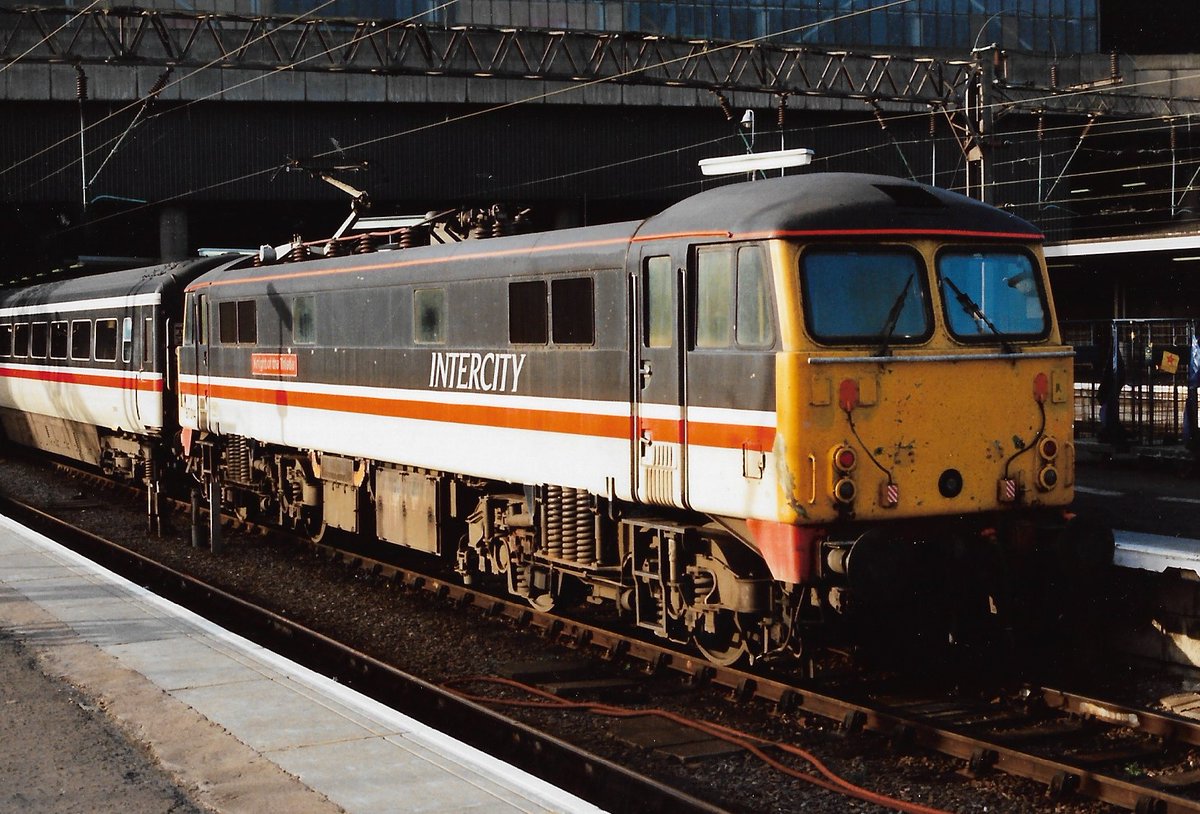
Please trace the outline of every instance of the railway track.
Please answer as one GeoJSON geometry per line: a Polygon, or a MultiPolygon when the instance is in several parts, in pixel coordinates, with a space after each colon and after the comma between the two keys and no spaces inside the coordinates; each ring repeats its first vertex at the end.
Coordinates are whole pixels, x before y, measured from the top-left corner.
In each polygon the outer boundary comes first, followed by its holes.
{"type": "MultiPolygon", "coordinates": [[[[693,684],[724,688],[736,702],[764,701],[781,713],[822,717],[838,722],[845,732],[878,732],[899,749],[927,749],[962,760],[964,773],[1001,772],[1038,781],[1054,796],[1080,795],[1139,812],[1200,812],[1200,800],[1182,791],[1200,779],[1182,771],[1159,781],[1129,780],[1119,769],[1130,762],[1200,746],[1200,722],[1168,714],[1129,707],[1052,688],[1035,688],[1003,703],[972,703],[954,699],[893,696],[862,689],[841,692],[765,673],[715,666],[696,657],[577,619],[540,611],[436,576],[324,544],[313,544],[327,558],[407,588],[426,591],[444,600],[609,660],[636,663],[646,675],[677,671],[693,684]],[[1111,740],[1111,748],[1070,746],[1089,737],[1111,740]]],[[[273,637],[283,651],[325,668],[340,680],[377,697],[398,698],[417,711],[445,709],[476,706],[420,680],[396,685],[398,671],[363,653],[343,647],[276,614],[255,612],[248,635],[273,637]]],[[[532,753],[538,766],[561,763],[570,777],[590,779],[599,788],[635,788],[624,775],[615,783],[608,771],[624,771],[589,756],[570,753],[570,747],[527,729],[503,731],[496,715],[485,724],[462,724],[457,728],[475,745],[499,744],[499,755],[526,768],[532,753]],[[545,755],[563,749],[563,756],[549,761],[545,755]]],[[[70,533],[88,553],[113,567],[123,560],[143,584],[158,584],[174,598],[225,608],[217,614],[245,631],[249,604],[180,573],[159,567],[134,552],[111,547],[83,532],[70,533]]],[[[28,507],[4,506],[24,521],[47,527],[60,522],[28,507]]],[[[656,796],[640,793],[616,802],[617,809],[635,799],[643,809],[656,796]]],[[[664,791],[664,810],[684,810],[684,804],[664,791]]],[[[585,797],[587,790],[567,787],[585,797]]]]}
{"type": "Polygon", "coordinates": [[[335,679],[402,712],[610,810],[635,810],[714,814],[722,809],[629,769],[610,762],[407,673],[270,610],[183,573],[26,504],[0,496],[0,512],[44,534],[74,550],[237,633],[335,679]]]}

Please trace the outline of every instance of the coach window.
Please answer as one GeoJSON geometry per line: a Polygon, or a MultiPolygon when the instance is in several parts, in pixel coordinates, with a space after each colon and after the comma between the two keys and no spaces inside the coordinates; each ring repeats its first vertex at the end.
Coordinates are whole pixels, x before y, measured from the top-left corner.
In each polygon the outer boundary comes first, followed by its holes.
{"type": "Polygon", "coordinates": [[[48,323],[42,322],[32,324],[30,355],[33,358],[47,358],[48,342],[49,327],[48,323]]]}
{"type": "Polygon", "coordinates": [[[312,294],[293,298],[292,319],[293,344],[315,344],[315,300],[312,294]]]}
{"type": "Polygon", "coordinates": [[[524,281],[509,283],[509,326],[510,342],[514,344],[546,344],[548,340],[548,316],[547,287],[545,281],[524,281]]]}
{"type": "Polygon", "coordinates": [[[13,333],[12,324],[0,324],[0,357],[10,357],[12,352],[12,335],[13,333]]]}
{"type": "Polygon", "coordinates": [[[673,265],[669,256],[648,257],[643,272],[642,288],[643,304],[643,342],[646,347],[655,348],[663,348],[672,346],[674,336],[673,265]]]}
{"type": "Polygon", "coordinates": [[[593,282],[590,277],[558,279],[551,282],[551,324],[553,341],[557,344],[593,344],[595,336],[595,320],[593,282]]]}
{"type": "Polygon", "coordinates": [[[219,337],[222,344],[257,344],[256,302],[252,300],[242,300],[240,301],[227,301],[219,303],[218,308],[219,337]]]}
{"type": "Polygon", "coordinates": [[[92,324],[90,320],[77,320],[71,322],[71,359],[85,361],[91,360],[92,342],[92,324]]]}
{"type": "Polygon", "coordinates": [[[66,359],[68,355],[68,344],[69,334],[68,323],[65,321],[55,321],[50,324],[50,357],[53,359],[66,359]]]}
{"type": "Polygon", "coordinates": [[[130,363],[132,359],[133,337],[132,318],[126,317],[122,319],[121,332],[121,359],[124,364],[130,363]]]}
{"type": "Polygon", "coordinates": [[[94,358],[98,361],[115,361],[117,357],[117,319],[98,319],[95,323],[95,333],[94,358]]]}
{"type": "Polygon", "coordinates": [[[14,341],[13,356],[22,358],[28,356],[30,341],[30,325],[27,323],[19,323],[14,326],[14,341]]]}
{"type": "Polygon", "coordinates": [[[425,344],[444,344],[446,336],[446,302],[444,289],[440,288],[416,289],[413,294],[413,338],[416,343],[425,344]]]}

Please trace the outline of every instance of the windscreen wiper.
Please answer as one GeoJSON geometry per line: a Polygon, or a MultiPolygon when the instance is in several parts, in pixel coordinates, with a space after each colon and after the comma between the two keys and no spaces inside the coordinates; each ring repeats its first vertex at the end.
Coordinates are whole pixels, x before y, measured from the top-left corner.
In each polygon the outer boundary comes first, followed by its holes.
{"type": "Polygon", "coordinates": [[[880,334],[882,345],[876,356],[886,356],[890,355],[889,345],[891,337],[895,329],[904,306],[915,275],[913,271],[909,276],[904,286],[889,310],[886,321],[880,334]]]}
{"type": "Polygon", "coordinates": [[[1010,343],[1005,334],[997,328],[978,305],[949,278],[944,276],[939,279],[953,290],[955,298],[968,316],[985,326],[1000,339],[1002,353],[1011,354],[1018,352],[1010,343]]]}

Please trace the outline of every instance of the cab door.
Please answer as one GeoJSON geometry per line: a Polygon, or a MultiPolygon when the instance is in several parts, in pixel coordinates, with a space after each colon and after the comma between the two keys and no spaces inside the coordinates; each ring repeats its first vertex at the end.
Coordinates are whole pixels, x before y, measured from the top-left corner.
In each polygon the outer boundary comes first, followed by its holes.
{"type": "Polygon", "coordinates": [[[644,503],[685,508],[687,504],[686,450],[687,440],[683,304],[685,300],[683,259],[663,252],[661,248],[643,248],[634,278],[635,308],[633,352],[634,464],[637,499],[644,503]]]}
{"type": "Polygon", "coordinates": [[[186,302],[184,340],[179,350],[180,406],[180,424],[185,427],[191,425],[202,431],[209,430],[209,320],[208,315],[209,303],[207,294],[200,293],[188,296],[186,302]]]}

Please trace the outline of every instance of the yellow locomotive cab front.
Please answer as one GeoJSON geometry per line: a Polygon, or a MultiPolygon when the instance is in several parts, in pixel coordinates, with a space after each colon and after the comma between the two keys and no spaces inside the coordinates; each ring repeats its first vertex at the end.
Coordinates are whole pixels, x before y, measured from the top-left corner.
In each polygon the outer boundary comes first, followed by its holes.
{"type": "Polygon", "coordinates": [[[780,244],[777,256],[782,279],[785,351],[778,360],[781,515],[803,526],[982,513],[1017,508],[1065,506],[1073,499],[1072,352],[1060,342],[1040,251],[1036,246],[925,240],[879,246],[780,244]]]}

